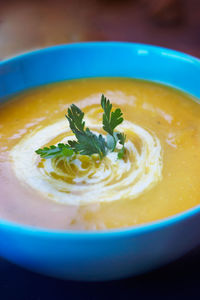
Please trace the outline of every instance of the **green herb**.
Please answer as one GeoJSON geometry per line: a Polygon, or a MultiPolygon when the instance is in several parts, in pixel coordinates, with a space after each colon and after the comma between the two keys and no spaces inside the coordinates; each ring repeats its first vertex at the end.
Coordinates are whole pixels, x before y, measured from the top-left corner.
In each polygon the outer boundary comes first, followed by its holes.
{"type": "Polygon", "coordinates": [[[68,110],[68,115],[66,115],[67,120],[68,119],[70,126],[71,130],[75,133],[76,133],[76,131],[84,132],[85,122],[83,121],[84,115],[84,114],[76,105],[72,104],[68,110]]]}
{"type": "Polygon", "coordinates": [[[111,112],[112,109],[112,105],[108,99],[103,95],[102,94],[101,101],[101,105],[104,111],[103,118],[103,129],[112,136],[113,136],[114,130],[117,126],[123,122],[122,114],[121,109],[117,108],[114,112],[111,112]]]}
{"type": "Polygon", "coordinates": [[[123,112],[122,114],[121,109],[117,108],[114,112],[111,112],[112,108],[112,104],[111,104],[109,99],[108,99],[103,95],[102,94],[101,101],[101,105],[104,111],[103,118],[103,129],[108,133],[107,138],[107,144],[108,148],[112,151],[114,151],[116,147],[118,141],[123,146],[119,153],[118,154],[118,158],[123,158],[125,152],[124,150],[124,146],[126,138],[126,137],[123,133],[115,132],[114,131],[114,130],[117,126],[123,122],[123,112]]]}
{"type": "Polygon", "coordinates": [[[68,141],[68,143],[74,151],[79,153],[83,155],[86,155],[99,154],[100,158],[101,158],[106,155],[106,144],[105,140],[102,136],[101,134],[98,136],[90,131],[89,128],[85,128],[85,123],[83,120],[84,114],[76,105],[72,104],[70,108],[68,108],[68,115],[66,115],[67,120],[68,119],[70,127],[72,131],[75,135],[77,139],[77,141],[68,141]]]}
{"type": "Polygon", "coordinates": [[[60,143],[56,146],[53,145],[48,148],[49,147],[44,147],[43,149],[39,149],[35,151],[35,152],[41,156],[41,158],[46,158],[44,159],[51,158],[61,156],[65,156],[67,157],[72,156],[74,152],[67,144],[60,143]]]}
{"type": "Polygon", "coordinates": [[[117,135],[119,142],[122,146],[121,150],[118,152],[118,158],[121,159],[122,159],[125,153],[125,149],[124,144],[125,146],[126,135],[123,133],[117,133],[117,135]]]}
{"type": "Polygon", "coordinates": [[[68,109],[68,113],[66,117],[69,123],[70,128],[74,134],[77,140],[69,140],[67,144],[60,143],[56,146],[45,147],[41,149],[36,150],[35,152],[45,159],[52,158],[60,156],[69,157],[75,154],[87,155],[90,156],[94,154],[98,154],[101,159],[110,151],[118,151],[118,158],[120,159],[124,157],[125,151],[125,143],[126,137],[124,133],[114,132],[114,130],[117,126],[123,122],[122,111],[118,108],[112,112],[112,105],[109,100],[102,94],[101,101],[101,105],[104,111],[103,116],[103,128],[107,133],[106,141],[101,134],[97,135],[95,133],[91,132],[89,128],[85,127],[84,114],[76,105],[72,104],[68,109]],[[118,142],[122,146],[120,150],[116,148],[118,142]]]}

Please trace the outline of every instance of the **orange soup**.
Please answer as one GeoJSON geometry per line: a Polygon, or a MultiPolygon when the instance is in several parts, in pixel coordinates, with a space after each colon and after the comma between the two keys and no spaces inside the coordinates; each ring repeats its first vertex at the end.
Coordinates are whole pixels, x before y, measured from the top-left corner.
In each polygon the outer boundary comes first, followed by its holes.
{"type": "Polygon", "coordinates": [[[200,107],[196,99],[181,92],[163,85],[145,81],[122,78],[96,78],[67,81],[43,86],[17,95],[0,106],[0,218],[20,223],[47,228],[67,230],[102,230],[132,226],[162,219],[184,211],[199,204],[200,186],[199,182],[200,166],[200,107]],[[118,126],[117,131],[126,133],[126,154],[122,159],[118,159],[116,153],[112,152],[101,159],[97,156],[79,155],[70,160],[66,158],[50,159],[44,159],[35,153],[38,148],[63,143],[72,138],[72,134],[65,115],[69,106],[73,103],[85,112],[85,124],[95,133],[104,135],[102,127],[102,117],[103,111],[100,105],[100,100],[103,93],[110,100],[114,108],[120,108],[123,113],[124,122],[118,126]]]}

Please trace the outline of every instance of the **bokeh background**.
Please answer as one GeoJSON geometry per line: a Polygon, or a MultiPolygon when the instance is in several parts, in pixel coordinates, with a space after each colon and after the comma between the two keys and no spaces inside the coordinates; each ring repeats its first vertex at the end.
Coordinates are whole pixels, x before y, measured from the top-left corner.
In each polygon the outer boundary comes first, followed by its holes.
{"type": "Polygon", "coordinates": [[[14,55],[21,52],[57,44],[69,43],[83,41],[108,41],[108,40],[137,42],[153,44],[175,49],[200,57],[200,0],[0,0],[0,60],[14,55]]]}

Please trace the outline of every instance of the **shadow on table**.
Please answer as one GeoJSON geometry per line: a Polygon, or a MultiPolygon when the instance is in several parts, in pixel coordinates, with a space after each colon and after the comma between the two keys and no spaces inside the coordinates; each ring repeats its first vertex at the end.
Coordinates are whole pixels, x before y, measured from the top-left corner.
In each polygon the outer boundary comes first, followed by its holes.
{"type": "Polygon", "coordinates": [[[11,299],[14,300],[43,300],[82,299],[86,300],[115,299],[149,299],[149,298],[162,300],[169,299],[199,299],[200,289],[199,279],[200,279],[199,271],[200,267],[200,247],[199,247],[186,256],[171,264],[156,271],[140,276],[117,281],[113,281],[98,283],[88,283],[82,282],[64,281],[35,274],[18,267],[3,260],[0,260],[0,299],[5,300],[11,299]]]}

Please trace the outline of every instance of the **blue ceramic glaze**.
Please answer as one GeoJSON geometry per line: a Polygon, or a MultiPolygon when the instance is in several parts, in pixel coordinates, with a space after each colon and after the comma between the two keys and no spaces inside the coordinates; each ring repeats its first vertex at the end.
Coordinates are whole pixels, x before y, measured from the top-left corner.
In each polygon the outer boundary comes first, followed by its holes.
{"type": "MultiPolygon", "coordinates": [[[[111,280],[139,274],[152,270],[176,259],[200,244],[200,205],[185,212],[163,220],[125,229],[93,232],[56,231],[20,225],[0,219],[0,255],[10,261],[33,271],[60,278],[67,279],[92,281],[97,280],[111,280]]],[[[145,79],[175,87],[200,98],[200,60],[185,54],[171,50],[148,45],[112,42],[97,42],[95,43],[85,43],[57,46],[24,54],[0,63],[0,96],[1,102],[13,94],[29,88],[52,82],[70,79],[89,77],[127,77],[145,79]]]]}

